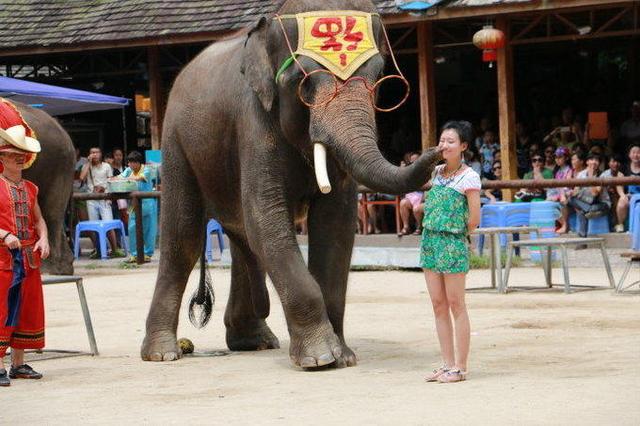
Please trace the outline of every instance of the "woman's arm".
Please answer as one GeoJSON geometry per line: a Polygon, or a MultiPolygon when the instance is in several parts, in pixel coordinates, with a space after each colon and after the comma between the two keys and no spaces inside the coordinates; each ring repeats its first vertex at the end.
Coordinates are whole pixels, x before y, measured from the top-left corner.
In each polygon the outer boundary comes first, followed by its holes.
{"type": "Polygon", "coordinates": [[[468,232],[470,233],[477,228],[480,222],[480,190],[467,190],[466,194],[469,210],[468,228],[468,232]]]}

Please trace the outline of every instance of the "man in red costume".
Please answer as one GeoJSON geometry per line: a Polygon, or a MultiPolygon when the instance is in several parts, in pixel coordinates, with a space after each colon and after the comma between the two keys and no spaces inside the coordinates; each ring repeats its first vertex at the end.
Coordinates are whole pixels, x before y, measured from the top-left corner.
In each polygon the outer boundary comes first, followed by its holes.
{"type": "Polygon", "coordinates": [[[40,271],[40,259],[48,257],[49,251],[47,228],[37,201],[38,188],[31,182],[22,179],[22,170],[31,164],[40,150],[40,143],[30,136],[34,135],[13,105],[0,98],[0,386],[10,386],[10,378],[39,379],[43,376],[24,363],[24,349],[40,349],[44,347],[44,313],[42,285],[40,271]],[[8,375],[5,368],[3,359],[9,346],[11,349],[11,368],[8,375]]]}

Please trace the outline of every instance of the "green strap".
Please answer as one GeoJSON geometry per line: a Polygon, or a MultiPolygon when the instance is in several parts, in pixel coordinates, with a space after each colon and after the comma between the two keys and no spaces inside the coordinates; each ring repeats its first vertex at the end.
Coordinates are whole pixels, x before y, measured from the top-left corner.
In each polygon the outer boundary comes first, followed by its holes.
{"type": "Polygon", "coordinates": [[[277,73],[275,77],[275,81],[277,85],[279,78],[293,63],[294,62],[297,55],[295,53],[291,55],[291,56],[284,60],[277,73]]]}

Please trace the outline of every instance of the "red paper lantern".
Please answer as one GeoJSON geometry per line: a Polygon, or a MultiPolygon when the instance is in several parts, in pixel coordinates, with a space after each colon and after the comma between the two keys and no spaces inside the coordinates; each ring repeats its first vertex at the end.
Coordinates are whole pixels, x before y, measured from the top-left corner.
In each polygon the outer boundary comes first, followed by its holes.
{"type": "Polygon", "coordinates": [[[503,48],[505,45],[505,36],[503,32],[490,25],[485,26],[473,36],[473,44],[480,49],[483,49],[483,62],[487,62],[491,63],[497,60],[497,49],[503,48]]]}

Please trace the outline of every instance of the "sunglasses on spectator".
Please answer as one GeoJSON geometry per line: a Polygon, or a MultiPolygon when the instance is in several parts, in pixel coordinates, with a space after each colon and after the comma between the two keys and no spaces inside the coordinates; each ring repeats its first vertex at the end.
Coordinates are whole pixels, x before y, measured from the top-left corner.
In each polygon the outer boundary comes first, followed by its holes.
{"type": "Polygon", "coordinates": [[[532,162],[534,163],[539,162],[543,162],[543,159],[540,157],[534,157],[536,158],[532,158],[532,162]]]}
{"type": "Polygon", "coordinates": [[[494,171],[501,170],[501,167],[499,166],[495,166],[497,167],[493,167],[493,169],[494,171]]]}

